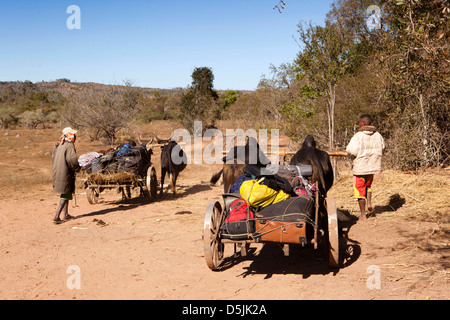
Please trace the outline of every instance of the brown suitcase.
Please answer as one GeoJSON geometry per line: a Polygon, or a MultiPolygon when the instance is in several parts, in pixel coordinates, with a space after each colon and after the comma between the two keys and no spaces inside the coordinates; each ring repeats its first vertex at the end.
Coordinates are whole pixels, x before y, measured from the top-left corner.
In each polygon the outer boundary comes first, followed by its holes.
{"type": "Polygon", "coordinates": [[[307,219],[310,219],[314,211],[314,199],[311,197],[295,197],[272,205],[256,213],[255,233],[254,234],[259,241],[264,242],[290,243],[303,245],[307,244],[307,219]]]}
{"type": "Polygon", "coordinates": [[[257,219],[255,228],[257,236],[261,242],[272,242],[285,243],[300,244],[304,246],[307,242],[306,235],[306,223],[303,219],[296,222],[289,222],[277,221],[263,220],[257,219]]]}

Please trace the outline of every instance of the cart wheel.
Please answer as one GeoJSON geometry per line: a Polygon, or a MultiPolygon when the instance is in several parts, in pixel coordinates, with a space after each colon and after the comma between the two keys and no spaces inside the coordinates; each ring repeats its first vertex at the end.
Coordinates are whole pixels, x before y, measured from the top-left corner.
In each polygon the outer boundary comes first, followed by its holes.
{"type": "Polygon", "coordinates": [[[326,198],[325,200],[327,209],[328,221],[328,236],[329,266],[332,268],[339,268],[339,232],[337,212],[336,205],[334,198],[326,198]]]}
{"type": "Polygon", "coordinates": [[[158,184],[155,167],[150,166],[147,171],[146,183],[147,191],[146,189],[147,197],[148,195],[150,201],[154,201],[156,200],[158,184]]]}
{"type": "Polygon", "coordinates": [[[205,217],[203,234],[204,248],[204,254],[206,262],[208,266],[211,270],[217,270],[223,259],[224,251],[224,245],[221,241],[220,236],[220,228],[222,221],[222,208],[219,202],[210,202],[206,210],[205,217]]]}
{"type": "Polygon", "coordinates": [[[95,188],[91,187],[87,187],[86,189],[86,193],[87,199],[90,204],[96,204],[98,201],[99,194],[95,188]]]}

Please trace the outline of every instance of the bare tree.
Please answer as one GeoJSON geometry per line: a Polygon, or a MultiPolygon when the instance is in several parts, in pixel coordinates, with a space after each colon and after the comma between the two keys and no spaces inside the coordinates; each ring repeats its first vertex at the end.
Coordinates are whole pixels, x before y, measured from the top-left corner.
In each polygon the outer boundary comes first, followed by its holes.
{"type": "Polygon", "coordinates": [[[266,77],[264,74],[259,83],[257,90],[260,97],[260,108],[273,119],[278,123],[282,120],[282,108],[285,104],[294,100],[296,95],[296,90],[298,90],[295,85],[296,80],[295,67],[292,63],[285,63],[277,67],[271,64],[270,69],[271,77],[266,77]]]}
{"type": "Polygon", "coordinates": [[[85,89],[73,99],[68,111],[62,116],[73,125],[79,128],[84,128],[92,139],[98,139],[101,134],[105,135],[112,146],[116,139],[117,133],[127,125],[140,111],[140,102],[142,97],[142,93],[139,89],[132,86],[130,82],[126,82],[124,86],[111,86],[96,92],[89,89],[85,89]]]}
{"type": "Polygon", "coordinates": [[[334,149],[336,90],[337,82],[352,69],[352,52],[351,48],[354,44],[351,37],[347,34],[338,21],[334,22],[327,20],[325,26],[313,26],[312,23],[298,25],[299,29],[300,41],[303,43],[304,47],[297,57],[296,62],[299,72],[299,78],[306,78],[311,86],[316,92],[325,96],[327,100],[327,110],[329,138],[329,149],[334,149]]]}

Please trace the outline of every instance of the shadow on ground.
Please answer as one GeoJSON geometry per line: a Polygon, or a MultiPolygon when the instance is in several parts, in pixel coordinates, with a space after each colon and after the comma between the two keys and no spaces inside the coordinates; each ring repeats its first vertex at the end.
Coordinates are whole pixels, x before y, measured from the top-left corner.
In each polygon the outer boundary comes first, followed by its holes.
{"type": "MultiPolygon", "coordinates": [[[[298,274],[305,278],[315,275],[337,274],[341,268],[347,267],[356,261],[359,257],[361,253],[359,242],[348,237],[350,228],[358,221],[353,216],[349,215],[345,222],[340,220],[339,228],[340,244],[340,268],[336,269],[330,268],[328,264],[328,253],[326,245],[321,245],[316,249],[310,244],[304,247],[293,244],[289,245],[289,256],[284,255],[282,244],[276,243],[265,243],[259,251],[255,248],[250,248],[246,256],[241,256],[240,252],[229,257],[225,257],[220,270],[223,271],[236,266],[245,261],[252,261],[248,267],[244,267],[244,272],[239,276],[246,277],[250,275],[261,274],[265,275],[265,279],[271,278],[275,274],[298,274]]],[[[346,217],[348,212],[341,212],[340,216],[346,217]]]]}
{"type": "Polygon", "coordinates": [[[374,214],[380,214],[386,212],[392,212],[396,211],[400,208],[406,203],[405,198],[401,197],[400,194],[395,194],[390,196],[388,204],[383,206],[375,206],[374,209],[374,214]]]}

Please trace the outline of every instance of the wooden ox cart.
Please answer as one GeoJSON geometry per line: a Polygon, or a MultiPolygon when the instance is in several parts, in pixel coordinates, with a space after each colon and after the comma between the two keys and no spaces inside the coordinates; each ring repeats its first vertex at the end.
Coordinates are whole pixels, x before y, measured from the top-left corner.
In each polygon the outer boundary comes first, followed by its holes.
{"type": "MultiPolygon", "coordinates": [[[[157,197],[158,185],[158,181],[155,168],[151,160],[152,151],[154,147],[162,147],[162,155],[166,152],[166,157],[161,157],[161,167],[162,171],[161,182],[161,195],[163,188],[164,176],[167,170],[170,179],[175,174],[167,168],[173,168],[178,169],[178,166],[166,163],[171,150],[165,151],[167,146],[171,143],[174,145],[183,145],[186,143],[177,143],[170,138],[163,140],[154,135],[150,142],[141,146],[143,153],[139,155],[145,160],[139,166],[137,172],[129,172],[123,171],[117,172],[116,168],[108,170],[114,163],[107,165],[100,173],[90,174],[83,181],[86,191],[87,201],[92,204],[97,203],[101,192],[108,189],[118,189],[122,194],[122,198],[130,198],[132,190],[139,189],[141,194],[145,195],[150,201],[155,201],[157,197]],[[158,143],[153,143],[155,137],[158,143]]],[[[175,188],[176,176],[180,173],[177,171],[174,178],[171,179],[170,183],[175,193],[175,188]]],[[[180,171],[187,165],[184,163],[180,171]]],[[[127,157],[125,154],[122,158],[127,157]]]]}
{"type": "Polygon", "coordinates": [[[147,175],[143,176],[136,174],[124,172],[122,173],[103,173],[89,177],[83,180],[85,187],[87,199],[90,204],[94,204],[98,202],[99,195],[102,191],[110,189],[116,189],[121,192],[123,197],[127,198],[131,198],[131,194],[132,190],[139,189],[141,194],[143,194],[151,201],[156,200],[158,184],[155,168],[150,165],[147,170],[147,175]]]}
{"type": "Polygon", "coordinates": [[[255,231],[247,234],[243,238],[240,234],[238,240],[235,239],[235,235],[228,235],[223,232],[223,225],[230,205],[233,200],[240,198],[240,194],[223,194],[223,205],[218,201],[210,202],[206,210],[203,230],[204,254],[207,265],[212,270],[218,270],[224,258],[224,245],[231,243],[235,245],[235,253],[237,246],[241,248],[241,255],[247,255],[248,245],[252,243],[258,243],[277,242],[283,245],[285,254],[289,255],[289,244],[298,244],[304,246],[310,244],[314,245],[314,249],[325,246],[325,250],[328,251],[329,257],[328,262],[330,267],[335,268],[339,267],[339,235],[338,220],[335,200],[332,198],[325,198],[323,205],[319,202],[319,195],[314,201],[315,208],[313,216],[308,212],[300,212],[296,213],[296,219],[287,221],[286,216],[280,211],[278,215],[250,218],[246,222],[247,224],[254,222],[256,226],[255,231]],[[282,223],[272,224],[273,221],[283,221],[282,223]],[[270,236],[271,232],[275,236],[270,236]],[[283,238],[283,233],[287,234],[283,238]]]}
{"type": "Polygon", "coordinates": [[[151,161],[152,149],[152,145],[138,147],[130,153],[117,158],[114,152],[106,155],[105,159],[100,158],[100,160],[93,164],[101,166],[95,173],[89,173],[83,181],[86,192],[87,199],[90,204],[94,204],[98,202],[99,195],[102,191],[110,189],[116,189],[122,193],[122,198],[130,198],[132,190],[138,189],[141,195],[145,195],[150,201],[155,201],[157,195],[158,183],[156,171],[151,161]],[[130,169],[127,164],[135,165],[132,160],[138,161],[137,168],[130,169]]]}
{"type": "MultiPolygon", "coordinates": [[[[224,257],[225,244],[234,244],[234,253],[239,247],[242,256],[246,256],[250,243],[265,243],[274,242],[283,245],[284,254],[289,256],[289,245],[313,245],[314,249],[322,248],[328,253],[328,265],[332,268],[339,268],[340,247],[339,226],[336,203],[334,198],[322,196],[317,187],[314,196],[298,197],[293,197],[282,202],[304,202],[297,208],[303,208],[298,210],[290,210],[288,214],[286,208],[282,208],[278,211],[270,210],[270,216],[263,214],[265,210],[278,204],[271,205],[259,212],[261,214],[255,213],[251,219],[250,214],[247,216],[246,225],[254,225],[253,232],[244,232],[238,236],[227,234],[224,227],[226,217],[232,202],[242,196],[238,193],[226,193],[222,195],[223,203],[216,201],[210,202],[206,209],[202,237],[204,245],[204,254],[207,266],[212,270],[219,270],[224,257]]],[[[291,152],[283,152],[276,155],[279,163],[283,164],[286,156],[291,152]]],[[[346,152],[333,151],[328,154],[333,157],[346,156],[346,152]]]]}

